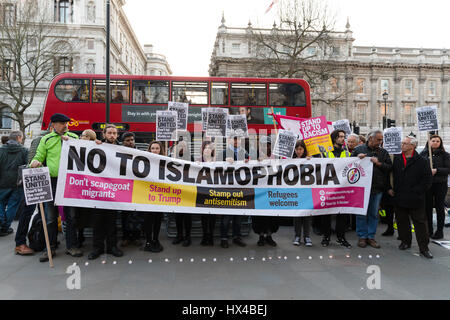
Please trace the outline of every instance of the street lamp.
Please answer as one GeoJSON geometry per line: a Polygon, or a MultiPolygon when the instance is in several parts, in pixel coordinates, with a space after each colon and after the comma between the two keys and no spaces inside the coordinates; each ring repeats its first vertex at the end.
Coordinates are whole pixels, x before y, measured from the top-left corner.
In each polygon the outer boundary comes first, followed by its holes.
{"type": "Polygon", "coordinates": [[[385,90],[383,94],[382,95],[385,105],[384,104],[384,108],[383,125],[383,130],[386,129],[387,125],[387,106],[388,94],[385,90]]]}

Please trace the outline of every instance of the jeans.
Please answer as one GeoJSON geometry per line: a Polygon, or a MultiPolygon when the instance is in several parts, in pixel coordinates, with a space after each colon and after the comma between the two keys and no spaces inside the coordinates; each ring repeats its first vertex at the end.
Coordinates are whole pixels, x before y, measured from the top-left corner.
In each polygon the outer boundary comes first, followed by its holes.
{"type": "Polygon", "coordinates": [[[20,188],[12,188],[10,189],[0,189],[0,222],[2,230],[7,230],[11,225],[14,219],[19,205],[23,197],[23,190],[20,188]]]}
{"type": "Polygon", "coordinates": [[[15,237],[16,247],[27,243],[27,241],[26,237],[27,237],[30,220],[36,208],[36,204],[30,205],[26,205],[25,199],[23,198],[20,204],[18,209],[17,214],[19,218],[19,221],[15,237]]]}
{"type": "MultiPolygon", "coordinates": [[[[56,249],[57,244],[58,228],[58,218],[59,214],[57,206],[55,206],[53,201],[46,203],[46,215],[47,215],[46,219],[50,245],[53,250],[56,249]]],[[[74,210],[70,207],[64,207],[65,220],[66,224],[66,249],[76,248],[78,243],[75,225],[74,216],[74,210]]],[[[55,199],[57,180],[57,178],[51,178],[53,198],[55,199]]]]}
{"type": "Polygon", "coordinates": [[[235,215],[223,215],[221,218],[221,227],[220,225],[221,233],[221,240],[227,240],[228,238],[228,232],[229,226],[232,221],[233,225],[232,234],[233,239],[241,237],[241,216],[235,215]]]}
{"type": "Polygon", "coordinates": [[[294,222],[295,236],[300,238],[302,234],[302,228],[303,230],[304,237],[310,237],[310,230],[312,219],[311,217],[294,217],[294,222]]]}
{"type": "Polygon", "coordinates": [[[378,210],[381,200],[383,193],[377,193],[372,195],[371,193],[368,207],[366,216],[357,215],[356,220],[356,230],[357,234],[360,239],[374,239],[376,233],[378,222],[378,210]]]}

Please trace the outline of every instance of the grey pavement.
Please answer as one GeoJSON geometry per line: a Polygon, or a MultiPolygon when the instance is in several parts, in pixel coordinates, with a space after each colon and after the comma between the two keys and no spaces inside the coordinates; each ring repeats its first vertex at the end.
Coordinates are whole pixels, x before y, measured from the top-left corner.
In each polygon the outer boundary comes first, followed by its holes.
{"type": "MultiPolygon", "coordinates": [[[[85,253],[82,258],[73,258],[64,254],[64,241],[54,259],[55,268],[51,269],[48,264],[38,262],[39,254],[27,257],[14,255],[14,234],[0,239],[0,299],[115,299],[208,300],[223,299],[227,300],[316,299],[360,299],[364,300],[393,299],[450,299],[450,251],[433,243],[429,245],[435,259],[428,260],[418,255],[418,248],[414,236],[412,249],[399,252],[396,237],[381,237],[386,227],[380,224],[377,237],[382,249],[356,247],[357,238],[355,232],[347,232],[347,238],[354,248],[347,249],[337,245],[333,234],[331,247],[321,248],[321,237],[313,235],[313,248],[292,246],[293,227],[281,227],[274,237],[278,247],[258,247],[256,243],[258,238],[253,232],[243,240],[248,244],[244,249],[231,244],[228,249],[221,248],[216,237],[214,247],[201,247],[199,238],[194,238],[191,247],[174,246],[162,231],[160,239],[165,250],[160,253],[144,252],[135,247],[124,248],[125,255],[121,259],[106,254],[93,261],[86,259],[91,247],[92,239],[88,238],[84,249],[85,253]],[[66,274],[67,268],[75,263],[79,268],[81,289],[68,290],[66,283],[71,274],[66,274]],[[380,289],[369,289],[373,277],[370,266],[378,266],[380,273],[380,289]]],[[[450,241],[450,228],[445,228],[446,238],[450,241]]]]}

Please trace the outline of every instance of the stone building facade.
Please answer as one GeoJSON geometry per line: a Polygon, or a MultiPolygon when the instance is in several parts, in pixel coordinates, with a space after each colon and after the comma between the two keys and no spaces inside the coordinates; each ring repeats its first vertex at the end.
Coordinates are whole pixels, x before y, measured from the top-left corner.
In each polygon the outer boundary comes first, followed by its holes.
{"type": "MultiPolygon", "coordinates": [[[[382,119],[386,108],[387,117],[396,120],[396,126],[401,126],[406,134],[412,132],[418,136],[421,146],[426,142],[426,133],[418,133],[415,109],[420,106],[433,105],[438,106],[440,133],[445,140],[450,140],[450,112],[449,108],[450,96],[450,50],[425,48],[374,47],[356,46],[348,21],[344,32],[332,32],[333,42],[331,49],[332,58],[339,66],[339,71],[326,83],[325,96],[330,97],[334,95],[340,97],[330,104],[319,102],[315,93],[311,94],[313,102],[312,111],[313,116],[325,115],[331,121],[346,119],[356,122],[360,127],[361,133],[366,133],[375,128],[382,128],[382,119]],[[388,92],[388,98],[385,103],[382,94],[388,92]]],[[[274,29],[254,29],[249,21],[247,28],[230,28],[225,25],[225,18],[218,30],[212,54],[209,72],[210,76],[231,77],[244,77],[255,76],[252,67],[252,62],[256,57],[251,35],[255,32],[270,32],[274,29]]],[[[321,50],[313,45],[307,51],[321,50]]]]}
{"type": "MultiPolygon", "coordinates": [[[[54,75],[63,72],[98,74],[105,74],[106,70],[106,9],[105,0],[36,0],[52,17],[54,36],[69,43],[71,48],[71,56],[55,58],[54,75]]],[[[111,0],[110,23],[111,27],[110,58],[110,75],[119,74],[150,75],[172,75],[170,66],[164,56],[153,52],[151,45],[142,46],[136,36],[123,9],[126,0],[111,0]]],[[[26,119],[32,119],[37,117],[44,106],[49,81],[42,81],[36,94],[36,98],[32,106],[27,110],[26,119]]],[[[0,135],[7,135],[12,130],[17,130],[17,125],[9,119],[0,114],[0,135]]],[[[35,123],[26,134],[30,138],[40,134],[40,123],[35,123]]],[[[2,1],[13,8],[18,0],[2,1]]],[[[0,99],[6,102],[7,98],[0,95],[0,99]]],[[[1,15],[5,16],[5,10],[0,10],[1,15]]]]}

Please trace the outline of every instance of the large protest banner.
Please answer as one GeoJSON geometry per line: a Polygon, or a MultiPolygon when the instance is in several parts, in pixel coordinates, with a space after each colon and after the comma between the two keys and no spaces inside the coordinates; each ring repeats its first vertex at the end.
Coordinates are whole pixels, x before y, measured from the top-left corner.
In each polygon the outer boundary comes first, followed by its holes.
{"type": "Polygon", "coordinates": [[[106,144],[98,145],[89,141],[77,140],[64,141],[62,148],[56,197],[56,205],[107,209],[191,213],[216,214],[302,216],[343,213],[366,214],[370,193],[373,165],[369,159],[350,158],[336,159],[299,159],[254,161],[231,164],[225,162],[205,163],[197,163],[165,157],[142,151],[120,146],[106,144]]]}
{"type": "Polygon", "coordinates": [[[419,131],[435,131],[439,129],[438,126],[438,121],[437,106],[425,106],[423,107],[417,108],[416,111],[418,122],[418,127],[419,131]]]}

